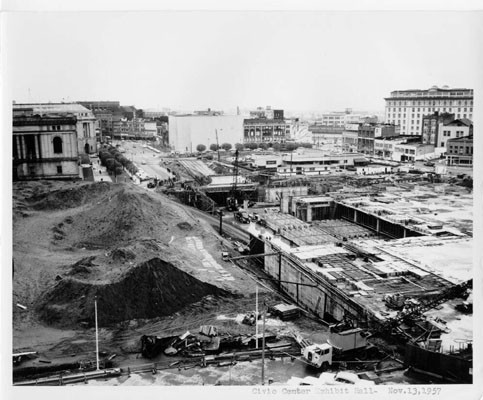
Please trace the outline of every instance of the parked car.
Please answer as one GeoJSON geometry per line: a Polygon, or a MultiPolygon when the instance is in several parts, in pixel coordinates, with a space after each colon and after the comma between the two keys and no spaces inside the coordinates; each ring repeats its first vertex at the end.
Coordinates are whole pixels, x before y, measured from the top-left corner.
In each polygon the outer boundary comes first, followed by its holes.
{"type": "Polygon", "coordinates": [[[248,214],[247,212],[239,211],[240,212],[235,212],[234,215],[235,219],[242,223],[250,223],[250,219],[248,214]]]}
{"type": "Polygon", "coordinates": [[[230,253],[226,252],[222,252],[222,259],[225,261],[229,261],[230,256],[231,257],[230,253]]]}

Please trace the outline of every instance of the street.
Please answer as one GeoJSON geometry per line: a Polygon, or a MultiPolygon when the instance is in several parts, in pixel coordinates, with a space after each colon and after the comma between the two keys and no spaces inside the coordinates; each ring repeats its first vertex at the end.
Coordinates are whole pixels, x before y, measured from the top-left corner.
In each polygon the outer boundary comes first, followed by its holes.
{"type": "Polygon", "coordinates": [[[125,150],[124,156],[134,162],[134,163],[140,171],[144,171],[146,175],[152,178],[157,178],[162,180],[166,180],[172,177],[170,173],[164,168],[160,166],[160,155],[147,147],[143,147],[144,143],[142,142],[136,142],[125,140],[123,141],[113,141],[114,145],[120,144],[121,148],[125,150]]]}

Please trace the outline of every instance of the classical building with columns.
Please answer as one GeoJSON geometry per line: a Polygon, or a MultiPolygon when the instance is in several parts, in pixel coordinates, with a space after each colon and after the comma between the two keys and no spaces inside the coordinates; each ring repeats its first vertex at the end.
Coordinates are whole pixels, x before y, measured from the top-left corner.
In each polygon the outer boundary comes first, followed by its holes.
{"type": "Polygon", "coordinates": [[[77,140],[77,118],[71,114],[56,115],[52,114],[44,115],[32,114],[14,115],[13,120],[13,180],[52,179],[79,178],[80,174],[78,145],[77,140]]]}
{"type": "Polygon", "coordinates": [[[76,116],[77,146],[79,155],[82,154],[93,154],[97,153],[97,141],[95,128],[96,118],[92,111],[80,104],[76,103],[39,103],[21,104],[15,103],[13,106],[13,115],[15,116],[24,114],[29,115],[45,115],[52,114],[56,115],[69,114],[76,116]]]}

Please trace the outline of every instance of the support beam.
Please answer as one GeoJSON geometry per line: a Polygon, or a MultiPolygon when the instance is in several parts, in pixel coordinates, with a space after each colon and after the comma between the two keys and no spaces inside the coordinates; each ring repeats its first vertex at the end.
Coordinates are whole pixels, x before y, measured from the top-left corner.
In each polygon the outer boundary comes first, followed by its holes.
{"type": "Polygon", "coordinates": [[[279,283],[279,289],[281,289],[281,276],[282,260],[282,253],[279,253],[279,271],[278,275],[279,283]]]}
{"type": "Polygon", "coordinates": [[[276,255],[280,255],[280,253],[276,252],[272,253],[265,253],[250,255],[243,256],[239,256],[227,258],[227,260],[232,260],[249,259],[263,257],[276,255]]]}

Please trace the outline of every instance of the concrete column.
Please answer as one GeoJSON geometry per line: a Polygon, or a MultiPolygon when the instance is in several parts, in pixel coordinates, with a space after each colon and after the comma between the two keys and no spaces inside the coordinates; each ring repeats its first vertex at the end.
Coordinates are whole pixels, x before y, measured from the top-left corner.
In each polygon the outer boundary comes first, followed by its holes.
{"type": "Polygon", "coordinates": [[[19,159],[22,159],[23,157],[20,141],[20,139],[18,135],[15,135],[14,138],[15,141],[14,144],[16,146],[17,150],[17,152],[19,159]]]}
{"type": "Polygon", "coordinates": [[[379,233],[380,231],[380,219],[378,218],[376,218],[376,232],[379,233]]]}
{"type": "Polygon", "coordinates": [[[357,220],[357,211],[358,210],[354,209],[354,221],[356,224],[357,220]]]}
{"type": "Polygon", "coordinates": [[[41,160],[42,156],[41,139],[41,134],[37,135],[36,139],[37,139],[38,156],[41,160]]]}
{"type": "Polygon", "coordinates": [[[33,139],[34,139],[34,143],[35,155],[36,159],[39,159],[40,157],[39,147],[38,145],[37,136],[34,136],[33,139]]]}
{"type": "Polygon", "coordinates": [[[21,135],[20,138],[21,148],[23,157],[21,158],[26,158],[27,155],[26,150],[25,140],[24,135],[21,135]]]}
{"type": "Polygon", "coordinates": [[[312,222],[312,208],[309,204],[307,207],[307,222],[312,222]]]}
{"type": "Polygon", "coordinates": [[[403,238],[406,238],[406,232],[407,232],[405,228],[403,228],[403,238]]]}

